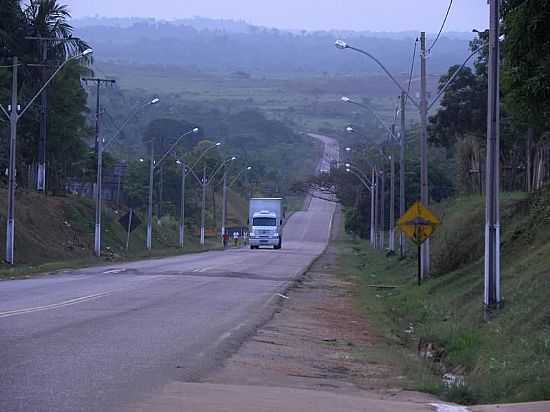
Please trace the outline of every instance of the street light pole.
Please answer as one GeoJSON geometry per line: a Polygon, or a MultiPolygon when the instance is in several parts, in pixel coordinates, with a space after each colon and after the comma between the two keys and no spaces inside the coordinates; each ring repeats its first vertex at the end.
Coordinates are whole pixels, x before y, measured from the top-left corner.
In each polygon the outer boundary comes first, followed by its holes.
{"type": "Polygon", "coordinates": [[[500,191],[500,164],[499,160],[500,146],[500,96],[499,55],[500,51],[499,38],[499,14],[500,0],[490,0],[490,32],[488,86],[488,115],[487,138],[487,172],[485,244],[484,291],[485,317],[489,317],[491,310],[500,308],[501,302],[500,253],[500,211],[499,207],[500,191]]]}
{"type": "Polygon", "coordinates": [[[225,234],[226,226],[227,203],[227,167],[224,166],[223,180],[222,199],[222,212],[221,233],[221,238],[223,244],[223,239],[225,234]]]}
{"type": "MultiPolygon", "coordinates": [[[[154,173],[155,169],[161,165],[177,146],[182,139],[190,134],[199,132],[199,128],[195,128],[179,136],[169,149],[163,155],[158,162],[155,162],[154,157],[154,138],[151,139],[150,173],[149,180],[149,194],[148,205],[147,228],[146,248],[150,251],[152,247],[152,226],[153,204],[153,195],[154,173]]],[[[160,100],[156,98],[149,104],[155,104],[160,100]]]]}
{"type": "MultiPolygon", "coordinates": [[[[400,148],[400,174],[399,178],[400,182],[400,196],[399,211],[400,217],[404,215],[406,206],[405,193],[405,160],[406,130],[405,115],[406,97],[406,93],[402,91],[400,102],[400,121],[401,125],[400,129],[400,142],[399,140],[400,148]]],[[[400,256],[404,258],[406,251],[405,235],[401,232],[400,235],[400,256]]]]}
{"type": "Polygon", "coordinates": [[[149,173],[149,189],[148,198],[147,221],[147,231],[146,246],[149,251],[152,247],[152,220],[153,198],[154,170],[155,169],[154,154],[154,141],[152,138],[151,141],[150,168],[149,173]]]}
{"type": "Polygon", "coordinates": [[[53,73],[22,110],[18,113],[18,58],[13,56],[11,106],[9,114],[1,104],[0,111],[9,119],[10,127],[10,151],[8,173],[8,211],[6,233],[6,262],[10,264],[14,264],[14,245],[15,223],[15,202],[16,180],[16,154],[17,124],[19,120],[27,111],[32,105],[38,97],[48,86],[65,65],[71,61],[76,60],[93,53],[93,49],[87,49],[80,54],[64,61],[53,73]]]}
{"type": "Polygon", "coordinates": [[[205,219],[206,197],[207,180],[206,175],[206,164],[204,164],[203,167],[202,190],[201,216],[200,240],[200,244],[204,247],[205,243],[205,219]]]}
{"type": "Polygon", "coordinates": [[[155,98],[146,104],[138,106],[128,117],[124,123],[120,127],[109,141],[105,142],[103,137],[100,137],[99,128],[100,104],[100,99],[99,95],[101,82],[110,82],[109,80],[95,79],[86,79],[89,81],[97,82],[96,133],[97,172],[96,183],[96,195],[95,226],[94,249],[95,255],[99,257],[101,253],[102,199],[102,178],[103,154],[105,149],[116,140],[122,131],[132,118],[142,109],[150,105],[157,104],[160,100],[155,98]]]}
{"type": "Polygon", "coordinates": [[[10,145],[8,189],[8,212],[7,231],[6,254],[6,261],[10,264],[14,264],[14,249],[15,199],[16,177],[16,145],[18,112],[18,58],[14,56],[13,61],[12,88],[10,122],[10,145]]]}
{"type": "Polygon", "coordinates": [[[390,222],[389,231],[390,229],[389,238],[389,247],[390,251],[395,252],[395,158],[392,153],[390,156],[390,205],[389,209],[390,215],[390,222]]]}
{"type": "Polygon", "coordinates": [[[376,248],[376,197],[378,186],[376,183],[376,168],[373,167],[372,170],[371,185],[372,189],[370,197],[370,243],[372,247],[376,248]]]}
{"type": "MultiPolygon", "coordinates": [[[[420,42],[421,44],[421,51],[420,55],[421,63],[421,79],[420,102],[420,126],[421,130],[420,143],[421,167],[421,201],[426,208],[429,204],[428,177],[428,153],[427,118],[428,107],[427,94],[427,62],[426,39],[426,32],[421,32],[420,42]]],[[[421,245],[421,281],[430,274],[430,241],[429,239],[421,245]]]]}
{"type": "Polygon", "coordinates": [[[184,249],[185,231],[185,225],[184,227],[185,219],[185,195],[186,171],[186,167],[185,163],[181,162],[182,171],[181,184],[180,212],[179,235],[179,240],[180,248],[184,249]]]}
{"type": "Polygon", "coordinates": [[[380,234],[381,240],[380,249],[384,251],[385,243],[385,173],[383,168],[380,173],[381,177],[381,187],[380,194],[381,198],[380,205],[380,234]]]}

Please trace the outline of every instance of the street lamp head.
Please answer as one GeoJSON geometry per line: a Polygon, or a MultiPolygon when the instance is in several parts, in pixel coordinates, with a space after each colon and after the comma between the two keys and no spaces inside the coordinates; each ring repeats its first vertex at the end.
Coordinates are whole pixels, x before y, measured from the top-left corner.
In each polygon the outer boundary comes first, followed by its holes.
{"type": "Polygon", "coordinates": [[[146,161],[142,158],[139,158],[139,162],[143,163],[144,162],[146,161]]]}
{"type": "Polygon", "coordinates": [[[349,133],[353,133],[355,131],[353,127],[349,126],[346,128],[346,131],[349,133]]]}
{"type": "Polygon", "coordinates": [[[249,172],[252,168],[252,166],[248,166],[247,169],[249,172]]]}
{"type": "Polygon", "coordinates": [[[344,149],[348,152],[350,152],[352,150],[351,147],[347,147],[344,149]]]}
{"type": "Polygon", "coordinates": [[[220,142],[218,142],[214,145],[218,147],[221,146],[222,143],[220,142]]]}
{"type": "Polygon", "coordinates": [[[152,105],[154,105],[160,102],[160,99],[159,98],[155,98],[149,103],[152,105]]]}
{"type": "Polygon", "coordinates": [[[344,96],[342,98],[341,96],[341,101],[343,102],[347,102],[346,103],[351,101],[352,100],[348,97],[344,96]]]}
{"type": "Polygon", "coordinates": [[[350,163],[346,163],[345,166],[345,167],[349,169],[350,167],[351,169],[351,164],[350,163]]]}
{"type": "Polygon", "coordinates": [[[196,134],[197,133],[199,132],[199,128],[195,127],[197,128],[195,128],[191,131],[196,134]]]}
{"type": "Polygon", "coordinates": [[[349,47],[347,43],[341,40],[337,40],[335,43],[335,47],[342,50],[347,48],[349,47]]]}
{"type": "Polygon", "coordinates": [[[351,171],[351,169],[347,168],[346,171],[348,173],[352,172],[351,171]]]}
{"type": "Polygon", "coordinates": [[[180,165],[183,163],[179,160],[176,160],[176,164],[180,165]]]}
{"type": "Polygon", "coordinates": [[[83,57],[84,57],[88,55],[93,53],[93,49],[89,48],[85,50],[81,53],[82,58],[83,57]]]}
{"type": "Polygon", "coordinates": [[[237,157],[236,156],[232,156],[230,160],[233,161],[237,159],[237,157]]]}

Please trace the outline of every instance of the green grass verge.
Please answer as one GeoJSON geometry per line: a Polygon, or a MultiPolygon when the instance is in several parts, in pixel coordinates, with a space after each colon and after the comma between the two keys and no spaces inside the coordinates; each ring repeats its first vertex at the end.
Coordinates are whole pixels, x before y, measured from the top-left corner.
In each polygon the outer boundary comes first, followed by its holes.
{"type": "MultiPolygon", "coordinates": [[[[437,381],[424,378],[416,382],[415,389],[436,393],[450,401],[468,404],[473,403],[512,402],[550,400],[550,287],[550,191],[528,197],[522,194],[504,195],[502,201],[502,281],[504,307],[487,322],[483,320],[483,200],[478,197],[461,198],[436,206],[443,219],[443,226],[433,241],[434,269],[435,275],[420,287],[416,286],[416,260],[411,257],[401,260],[395,256],[389,257],[371,249],[366,241],[342,241],[339,245],[342,267],[358,279],[360,287],[360,303],[393,347],[405,347],[412,356],[416,353],[419,341],[432,345],[435,354],[442,357],[442,363],[424,362],[438,375],[444,370],[465,375],[465,385],[448,389],[437,381]],[[375,289],[368,285],[394,285],[396,289],[375,289]]],[[[417,367],[409,362],[404,371],[415,381],[409,366],[417,367]]]]}

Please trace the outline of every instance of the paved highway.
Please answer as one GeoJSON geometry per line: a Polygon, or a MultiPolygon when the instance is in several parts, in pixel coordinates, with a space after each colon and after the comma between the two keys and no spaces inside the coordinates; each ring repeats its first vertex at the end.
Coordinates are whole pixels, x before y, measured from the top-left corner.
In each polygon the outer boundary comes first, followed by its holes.
{"type": "MultiPolygon", "coordinates": [[[[171,382],[196,380],[225,359],[262,320],[270,316],[279,293],[309,265],[324,249],[328,240],[334,204],[313,198],[307,211],[296,213],[290,218],[285,231],[283,249],[251,251],[247,249],[213,252],[70,271],[57,275],[25,280],[0,282],[0,411],[104,411],[117,410],[140,400],[171,382]]],[[[319,169],[324,170],[338,155],[337,145],[329,138],[323,138],[326,149],[319,169]]]]}

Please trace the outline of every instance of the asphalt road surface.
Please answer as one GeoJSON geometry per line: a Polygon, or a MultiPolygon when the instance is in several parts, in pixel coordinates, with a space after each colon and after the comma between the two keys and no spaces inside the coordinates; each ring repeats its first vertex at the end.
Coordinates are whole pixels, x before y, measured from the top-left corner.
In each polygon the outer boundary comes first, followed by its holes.
{"type": "MultiPolygon", "coordinates": [[[[59,275],[23,280],[0,282],[0,411],[106,411],[117,410],[140,400],[171,382],[197,380],[231,354],[259,323],[271,315],[274,300],[283,298],[278,295],[322,253],[328,241],[334,207],[332,203],[312,198],[308,211],[293,214],[285,229],[282,250],[230,250],[71,271],[59,275]]],[[[322,138],[326,148],[320,168],[325,169],[338,155],[337,145],[329,138],[322,138]]]]}

